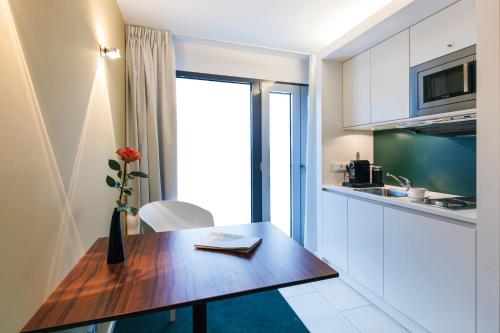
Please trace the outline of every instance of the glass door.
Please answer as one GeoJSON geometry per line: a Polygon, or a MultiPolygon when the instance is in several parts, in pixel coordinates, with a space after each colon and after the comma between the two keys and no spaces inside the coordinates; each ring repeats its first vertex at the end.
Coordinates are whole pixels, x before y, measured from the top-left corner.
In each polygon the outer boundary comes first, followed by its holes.
{"type": "Polygon", "coordinates": [[[299,242],[302,242],[303,208],[303,178],[305,174],[305,141],[305,126],[301,126],[307,103],[307,88],[296,85],[262,82],[262,219],[272,223],[286,234],[299,242]]]}
{"type": "Polygon", "coordinates": [[[198,205],[210,211],[213,215],[216,226],[247,223],[251,223],[251,159],[252,155],[251,132],[251,84],[247,82],[233,82],[218,80],[213,77],[178,77],[176,81],[177,99],[177,140],[178,162],[178,199],[198,205]]]}
{"type": "Polygon", "coordinates": [[[214,215],[215,226],[269,221],[298,242],[303,243],[305,168],[305,150],[307,111],[307,86],[273,83],[250,79],[188,72],[177,72],[177,108],[178,200],[194,203],[210,211],[214,215]]]}

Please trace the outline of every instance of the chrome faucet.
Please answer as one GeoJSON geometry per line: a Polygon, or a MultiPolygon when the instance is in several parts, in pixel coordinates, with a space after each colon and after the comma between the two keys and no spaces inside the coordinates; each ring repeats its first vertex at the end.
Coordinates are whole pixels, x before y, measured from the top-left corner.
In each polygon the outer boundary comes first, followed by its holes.
{"type": "Polygon", "coordinates": [[[401,176],[396,176],[390,173],[386,173],[386,176],[391,177],[397,181],[401,186],[405,188],[405,191],[409,191],[411,187],[411,182],[408,178],[401,176]],[[404,181],[404,182],[402,181],[403,179],[404,181]]]}

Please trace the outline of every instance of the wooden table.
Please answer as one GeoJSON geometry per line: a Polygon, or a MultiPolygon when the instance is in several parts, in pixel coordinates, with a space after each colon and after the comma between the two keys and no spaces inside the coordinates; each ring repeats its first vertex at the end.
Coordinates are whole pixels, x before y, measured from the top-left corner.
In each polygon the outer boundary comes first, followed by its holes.
{"type": "Polygon", "coordinates": [[[99,238],[44,303],[24,327],[21,332],[42,332],[87,325],[158,311],[192,305],[194,332],[206,332],[207,323],[206,308],[207,302],[329,278],[337,277],[338,273],[277,229],[269,222],[224,227],[206,228],[128,236],[125,240],[127,259],[124,264],[106,265],[107,238],[99,238]],[[195,249],[193,244],[212,231],[218,231],[262,237],[262,243],[249,255],[195,249]]]}

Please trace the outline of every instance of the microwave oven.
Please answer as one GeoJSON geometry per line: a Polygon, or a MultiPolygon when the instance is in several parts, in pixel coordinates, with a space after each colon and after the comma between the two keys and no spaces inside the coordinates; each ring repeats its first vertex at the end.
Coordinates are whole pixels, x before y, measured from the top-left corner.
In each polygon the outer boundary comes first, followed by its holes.
{"type": "Polygon", "coordinates": [[[474,45],[419,65],[415,66],[410,69],[410,117],[417,117],[462,110],[471,109],[476,108],[476,49],[474,45]]]}

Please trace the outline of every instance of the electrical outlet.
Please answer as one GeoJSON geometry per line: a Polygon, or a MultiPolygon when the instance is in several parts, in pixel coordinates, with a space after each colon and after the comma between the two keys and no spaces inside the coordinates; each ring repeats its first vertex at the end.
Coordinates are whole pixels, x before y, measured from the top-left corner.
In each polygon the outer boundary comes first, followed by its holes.
{"type": "Polygon", "coordinates": [[[345,162],[333,162],[331,163],[330,164],[330,172],[333,173],[341,173],[345,172],[347,164],[349,163],[345,162]]]}

